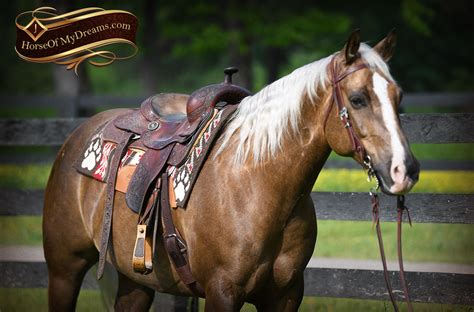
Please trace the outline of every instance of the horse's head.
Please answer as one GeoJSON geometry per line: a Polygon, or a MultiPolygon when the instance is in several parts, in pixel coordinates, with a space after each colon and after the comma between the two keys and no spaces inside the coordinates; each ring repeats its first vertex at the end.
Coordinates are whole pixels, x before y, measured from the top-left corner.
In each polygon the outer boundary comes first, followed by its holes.
{"type": "Polygon", "coordinates": [[[402,194],[408,192],[418,180],[419,174],[419,163],[413,155],[406,138],[400,126],[398,107],[401,100],[402,92],[400,88],[390,75],[386,62],[392,57],[396,34],[393,30],[388,36],[377,44],[373,49],[364,44],[360,44],[359,32],[355,31],[349,38],[343,50],[335,55],[329,67],[329,76],[332,83],[332,93],[326,119],[325,130],[328,143],[335,152],[344,156],[351,156],[363,165],[364,161],[372,166],[384,192],[394,194],[402,194]]]}

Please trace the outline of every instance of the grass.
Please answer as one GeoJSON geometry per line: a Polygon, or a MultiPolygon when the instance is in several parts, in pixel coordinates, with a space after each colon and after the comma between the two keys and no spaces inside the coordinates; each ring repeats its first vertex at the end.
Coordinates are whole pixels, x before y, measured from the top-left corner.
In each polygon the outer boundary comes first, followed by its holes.
{"type": "MultiPolygon", "coordinates": [[[[47,289],[33,289],[11,288],[0,288],[0,311],[4,312],[23,311],[48,311],[47,300],[47,289]]],[[[104,311],[104,306],[102,302],[101,296],[99,291],[91,290],[86,290],[82,289],[80,292],[76,311],[104,311]]]]}
{"type": "MultiPolygon", "coordinates": [[[[411,192],[426,193],[474,193],[474,172],[470,171],[441,171],[432,170],[421,172],[419,181],[411,192]]],[[[343,191],[360,192],[366,192],[375,184],[374,182],[368,183],[366,179],[366,175],[362,169],[358,170],[352,169],[325,169],[320,173],[313,190],[318,191],[345,192],[343,191]]]]}
{"type": "Polygon", "coordinates": [[[26,165],[6,165],[2,164],[0,167],[0,187],[4,187],[20,189],[41,189],[45,188],[51,169],[51,165],[36,164],[26,165]]]}
{"type": "MultiPolygon", "coordinates": [[[[474,241],[470,238],[474,237],[474,228],[470,225],[438,224],[430,224],[416,223],[411,229],[405,224],[404,235],[404,257],[407,261],[430,262],[441,262],[467,264],[474,264],[474,241]]],[[[320,257],[356,258],[363,259],[379,259],[376,237],[370,222],[332,221],[318,221],[318,239],[314,255],[320,257]]],[[[0,217],[0,236],[2,245],[21,245],[38,246],[42,245],[41,216],[19,216],[11,217],[0,217]]],[[[389,259],[396,259],[396,232],[395,223],[385,221],[382,226],[386,251],[389,259]]]]}
{"type": "MultiPolygon", "coordinates": [[[[430,171],[421,171],[419,183],[414,187],[413,192],[426,193],[474,193],[474,172],[470,171],[430,171]]],[[[30,189],[41,189],[45,187],[48,179],[49,173],[51,169],[51,165],[0,165],[0,187],[6,187],[30,189]]],[[[366,183],[366,175],[362,169],[326,169],[321,172],[315,185],[313,190],[337,192],[341,191],[362,192],[368,191],[373,183],[366,183]]]]}
{"type": "MultiPolygon", "coordinates": [[[[474,144],[470,143],[460,143],[458,144],[410,144],[411,149],[413,153],[418,159],[423,160],[431,160],[454,161],[474,161],[474,144]]],[[[338,155],[333,152],[330,156],[331,159],[336,160],[348,160],[338,155]]]]}
{"type": "MultiPolygon", "coordinates": [[[[321,297],[304,297],[302,304],[299,310],[301,312],[351,311],[371,312],[382,311],[392,311],[391,304],[386,301],[329,298],[321,297]]],[[[47,311],[47,293],[46,289],[17,289],[0,288],[0,311],[4,312],[35,311],[47,311]]],[[[103,300],[99,291],[93,290],[81,290],[78,301],[76,311],[80,312],[99,311],[105,311],[103,300]]],[[[472,307],[453,305],[414,303],[415,310],[419,312],[426,312],[430,311],[437,312],[444,312],[448,311],[457,312],[465,312],[472,311],[472,307]]],[[[247,312],[256,311],[255,307],[250,304],[245,304],[241,311],[247,312]]],[[[204,311],[204,300],[200,300],[200,311],[204,311]]]]}
{"type": "MultiPolygon", "coordinates": [[[[437,224],[415,223],[411,229],[408,224],[404,224],[403,239],[403,246],[404,260],[414,262],[437,262],[467,264],[474,265],[474,240],[474,227],[470,225],[437,224]]],[[[328,221],[318,221],[318,235],[316,247],[313,255],[319,257],[374,259],[380,258],[375,230],[372,229],[371,222],[359,221],[328,221]]],[[[382,222],[381,226],[383,233],[384,245],[388,259],[397,260],[396,247],[396,222],[382,222]]]]}
{"type": "Polygon", "coordinates": [[[2,216],[0,219],[0,243],[3,245],[27,245],[34,246],[42,244],[42,217],[38,216],[2,216]]]}

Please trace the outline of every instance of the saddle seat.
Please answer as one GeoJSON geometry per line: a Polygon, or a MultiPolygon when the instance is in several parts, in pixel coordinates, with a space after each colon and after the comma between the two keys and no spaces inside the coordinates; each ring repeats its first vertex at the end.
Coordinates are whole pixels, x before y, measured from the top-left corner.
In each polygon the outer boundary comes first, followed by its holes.
{"type": "Polygon", "coordinates": [[[147,113],[151,115],[156,114],[156,119],[160,119],[173,122],[182,121],[187,117],[186,108],[189,95],[185,94],[171,93],[161,93],[151,97],[149,100],[151,101],[151,105],[149,105],[144,109],[152,109],[147,113]]]}
{"type": "Polygon", "coordinates": [[[206,123],[212,116],[217,105],[237,104],[245,97],[251,94],[249,91],[232,83],[231,79],[231,75],[236,72],[236,68],[230,68],[225,70],[226,77],[223,83],[215,84],[204,87],[197,90],[190,95],[172,93],[155,95],[147,99],[141,104],[140,109],[129,112],[116,118],[113,122],[116,128],[134,133],[140,135],[143,145],[147,148],[160,150],[173,143],[183,143],[189,140],[200,126],[206,123]]]}

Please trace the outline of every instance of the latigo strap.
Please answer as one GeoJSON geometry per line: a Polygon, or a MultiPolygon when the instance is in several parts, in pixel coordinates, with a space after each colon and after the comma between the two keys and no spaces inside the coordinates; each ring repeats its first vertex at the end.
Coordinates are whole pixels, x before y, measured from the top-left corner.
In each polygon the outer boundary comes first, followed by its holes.
{"type": "Polygon", "coordinates": [[[161,182],[162,180],[162,187],[160,203],[163,229],[163,236],[165,248],[178,274],[185,285],[194,293],[200,296],[204,296],[204,291],[201,285],[193,277],[187,257],[187,247],[185,243],[176,231],[172,217],[168,191],[169,187],[168,180],[168,175],[166,172],[162,174],[161,182]]]}

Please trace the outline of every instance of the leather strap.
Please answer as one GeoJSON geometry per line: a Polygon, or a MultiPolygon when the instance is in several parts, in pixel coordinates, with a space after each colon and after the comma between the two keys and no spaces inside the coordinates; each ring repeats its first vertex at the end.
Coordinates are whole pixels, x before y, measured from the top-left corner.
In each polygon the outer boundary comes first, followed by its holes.
{"type": "Polygon", "coordinates": [[[137,213],[142,209],[146,195],[149,190],[152,183],[166,167],[166,163],[174,145],[171,144],[160,150],[156,150],[150,149],[145,152],[136,168],[128,187],[126,195],[126,203],[131,210],[137,213]]]}
{"type": "Polygon", "coordinates": [[[405,277],[405,273],[403,264],[402,247],[402,229],[403,211],[407,210],[406,211],[408,217],[409,225],[412,226],[411,220],[408,208],[404,204],[406,198],[402,195],[397,197],[397,208],[398,212],[397,217],[397,250],[399,266],[400,276],[400,281],[404,292],[405,298],[409,312],[413,312],[413,307],[410,298],[408,288],[405,277]]]}
{"type": "Polygon", "coordinates": [[[97,273],[97,279],[101,279],[104,272],[107,250],[110,239],[110,235],[112,223],[112,218],[115,195],[115,187],[118,170],[120,166],[120,162],[133,135],[133,133],[127,132],[123,132],[120,142],[117,146],[111,160],[110,159],[109,166],[110,170],[107,179],[106,196],[106,200],[103,219],[102,235],[101,236],[99,262],[97,273]]]}
{"type": "Polygon", "coordinates": [[[187,248],[184,242],[177,233],[173,222],[169,200],[169,194],[168,190],[169,186],[168,181],[168,175],[166,171],[161,175],[161,202],[160,207],[162,217],[163,231],[163,236],[165,248],[172,261],[173,264],[180,278],[187,287],[195,294],[204,297],[204,291],[201,285],[194,279],[186,256],[187,248]]]}
{"type": "Polygon", "coordinates": [[[393,291],[391,285],[387,266],[386,262],[386,258],[385,254],[380,223],[379,216],[379,200],[377,194],[371,193],[372,209],[373,222],[375,223],[379,247],[383,268],[383,273],[386,286],[390,298],[395,311],[396,312],[400,311],[394,297],[393,291]]]}
{"type": "MultiPolygon", "coordinates": [[[[342,73],[337,75],[337,65],[335,61],[335,57],[333,57],[330,64],[331,76],[332,83],[333,89],[333,100],[330,105],[329,110],[330,111],[334,102],[336,103],[338,109],[338,113],[340,118],[346,129],[351,140],[352,149],[359,157],[362,163],[366,160],[367,154],[361,142],[358,138],[353,129],[347,110],[344,105],[344,97],[343,99],[341,88],[339,83],[351,74],[355,72],[364,68],[368,68],[368,66],[365,62],[360,64],[351,66],[342,73]]],[[[329,115],[329,111],[325,117],[325,124],[329,115]]]]}

